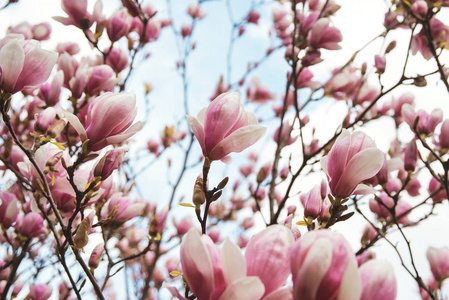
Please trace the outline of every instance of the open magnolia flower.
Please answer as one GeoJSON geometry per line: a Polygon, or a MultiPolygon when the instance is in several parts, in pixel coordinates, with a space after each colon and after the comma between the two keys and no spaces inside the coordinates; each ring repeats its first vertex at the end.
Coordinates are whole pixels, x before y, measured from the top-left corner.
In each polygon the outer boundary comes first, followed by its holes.
{"type": "Polygon", "coordinates": [[[240,97],[239,93],[234,92],[222,94],[212,101],[210,105],[199,112],[196,118],[187,114],[186,117],[196,137],[199,142],[204,156],[212,160],[221,160],[228,163],[231,161],[228,155],[232,152],[240,152],[257,142],[266,133],[266,128],[259,125],[255,116],[250,112],[245,111],[240,101],[240,97]]]}
{"type": "Polygon", "coordinates": [[[88,108],[84,127],[78,117],[64,110],[65,116],[80,136],[82,141],[89,139],[89,146],[92,151],[98,151],[109,145],[122,143],[143,128],[143,123],[139,121],[133,124],[134,119],[137,113],[135,94],[129,93],[113,93],[107,92],[90,101],[88,108]]]}
{"type": "Polygon", "coordinates": [[[352,134],[344,128],[342,132],[335,142],[328,156],[324,157],[321,162],[321,166],[326,173],[329,180],[329,185],[333,195],[342,198],[346,198],[355,193],[360,194],[365,194],[374,191],[366,185],[359,184],[363,181],[372,177],[377,174],[382,167],[384,162],[384,156],[382,151],[376,148],[374,141],[363,132],[357,131],[352,134]]]}
{"type": "Polygon", "coordinates": [[[42,49],[41,50],[39,41],[33,40],[25,41],[23,35],[10,34],[0,41],[0,89],[13,94],[18,92],[25,88],[35,87],[47,80],[57,60],[57,53],[42,49]]]}

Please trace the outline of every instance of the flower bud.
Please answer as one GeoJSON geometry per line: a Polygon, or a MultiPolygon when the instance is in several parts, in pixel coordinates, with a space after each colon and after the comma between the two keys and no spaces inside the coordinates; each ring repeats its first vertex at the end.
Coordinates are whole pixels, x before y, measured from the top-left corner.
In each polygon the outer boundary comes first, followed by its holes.
{"type": "Polygon", "coordinates": [[[94,169],[94,177],[100,176],[103,181],[110,176],[114,170],[118,169],[123,163],[125,158],[125,154],[129,151],[127,147],[119,147],[109,151],[99,160],[94,169]]]}
{"type": "Polygon", "coordinates": [[[184,38],[191,35],[192,31],[192,26],[190,25],[184,24],[181,29],[181,34],[183,38],[184,36],[184,38]]]}
{"type": "Polygon", "coordinates": [[[43,134],[47,132],[47,131],[56,120],[56,112],[54,108],[53,107],[49,107],[37,115],[36,113],[36,121],[34,125],[34,130],[39,133],[43,134]]]}
{"type": "Polygon", "coordinates": [[[196,180],[194,187],[193,195],[192,200],[193,204],[198,207],[204,203],[206,199],[205,196],[203,189],[203,178],[199,177],[196,180]]]}
{"type": "Polygon", "coordinates": [[[449,248],[445,247],[440,249],[432,247],[429,247],[426,254],[430,265],[431,271],[435,279],[440,282],[449,277],[449,248]]]}
{"type": "Polygon", "coordinates": [[[76,249],[81,249],[85,246],[87,245],[89,239],[88,238],[88,234],[90,233],[91,225],[91,221],[89,217],[85,217],[81,222],[81,223],[78,228],[74,238],[74,245],[76,249]]]}
{"type": "Polygon", "coordinates": [[[311,217],[313,219],[317,218],[320,214],[321,204],[321,200],[320,187],[321,186],[317,185],[311,189],[309,192],[300,196],[300,199],[303,205],[304,209],[304,217],[307,218],[311,217]]]}
{"type": "Polygon", "coordinates": [[[394,274],[394,270],[391,265],[388,261],[382,260],[373,259],[363,264],[359,269],[362,280],[362,295],[360,300],[395,300],[397,292],[397,286],[396,279],[394,274]]]}
{"type": "Polygon", "coordinates": [[[17,204],[18,202],[16,197],[14,194],[7,192],[0,192],[0,203],[1,201],[0,210],[0,222],[5,228],[9,228],[16,220],[18,215],[18,208],[17,204]]]}
{"type": "Polygon", "coordinates": [[[129,33],[131,26],[132,19],[130,15],[129,15],[123,10],[117,12],[113,15],[107,20],[107,24],[106,26],[108,35],[110,40],[113,42],[117,41],[129,33]]]}
{"type": "Polygon", "coordinates": [[[18,219],[15,228],[17,232],[29,238],[39,237],[48,233],[44,225],[44,220],[40,214],[33,212],[31,212],[18,219]]]}
{"type": "Polygon", "coordinates": [[[415,139],[414,139],[408,143],[405,149],[404,158],[404,170],[409,171],[413,172],[415,170],[418,159],[418,151],[415,139]]]}
{"type": "Polygon", "coordinates": [[[101,260],[102,255],[104,250],[104,244],[102,243],[100,244],[98,244],[93,250],[89,259],[88,264],[91,269],[96,269],[98,266],[101,260]]]}

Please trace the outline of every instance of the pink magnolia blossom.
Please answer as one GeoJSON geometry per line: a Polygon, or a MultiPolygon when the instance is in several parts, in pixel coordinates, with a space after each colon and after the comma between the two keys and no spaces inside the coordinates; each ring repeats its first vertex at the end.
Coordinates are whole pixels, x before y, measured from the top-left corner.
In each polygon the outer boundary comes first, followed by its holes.
{"type": "Polygon", "coordinates": [[[321,204],[321,198],[320,187],[321,186],[317,185],[316,186],[312,188],[309,192],[300,196],[301,203],[303,204],[304,210],[304,217],[307,218],[309,217],[313,219],[317,218],[320,214],[321,204]]]}
{"type": "Polygon", "coordinates": [[[408,104],[404,104],[402,107],[402,116],[406,122],[410,127],[413,130],[416,119],[419,117],[419,120],[417,124],[416,129],[417,133],[426,135],[430,135],[434,133],[436,127],[443,119],[443,111],[439,108],[434,109],[430,115],[423,110],[418,110],[416,113],[412,106],[408,104]]]}
{"type": "Polygon", "coordinates": [[[59,43],[56,47],[56,49],[57,53],[61,55],[61,54],[66,53],[70,55],[74,55],[80,52],[80,48],[78,44],[76,43],[66,42],[68,43],[59,43]]]}
{"type": "Polygon", "coordinates": [[[431,271],[435,279],[440,282],[449,277],[449,248],[445,247],[440,249],[432,247],[429,247],[426,254],[430,265],[431,271]]]}
{"type": "Polygon", "coordinates": [[[223,76],[220,76],[220,78],[218,82],[215,90],[214,93],[210,98],[211,102],[223,93],[225,93],[229,91],[229,87],[225,82],[223,76]]]}
{"type": "Polygon", "coordinates": [[[123,164],[125,158],[125,154],[129,151],[127,147],[117,147],[112,150],[107,152],[97,163],[93,171],[95,177],[101,176],[102,181],[106,179],[111,175],[113,171],[117,169],[123,164]]]}
{"type": "Polygon", "coordinates": [[[291,253],[291,269],[293,276],[293,295],[295,300],[359,300],[362,290],[361,278],[357,268],[357,261],[349,244],[340,233],[327,230],[310,231],[299,239],[294,246],[291,253]]]}
{"type": "Polygon", "coordinates": [[[108,54],[106,61],[106,64],[110,66],[114,71],[118,73],[122,71],[128,67],[129,65],[128,57],[127,53],[123,50],[117,47],[115,47],[111,49],[111,50],[108,54]]]}
{"type": "Polygon", "coordinates": [[[52,107],[48,107],[40,113],[36,115],[36,121],[34,124],[34,130],[44,135],[47,131],[56,120],[56,110],[52,107]]]}
{"type": "MultiPolygon", "coordinates": [[[[439,20],[434,17],[429,20],[429,24],[431,31],[433,39],[435,50],[441,47],[445,47],[449,39],[449,27],[439,20]]],[[[413,36],[411,46],[411,51],[414,56],[419,51],[425,59],[428,60],[434,56],[428,46],[425,28],[422,28],[421,31],[413,36]]]]}
{"type": "Polygon", "coordinates": [[[80,136],[82,141],[89,139],[89,146],[92,151],[97,151],[109,145],[123,142],[132,136],[143,127],[143,123],[139,121],[132,125],[137,112],[135,95],[130,93],[122,93],[118,94],[112,93],[106,93],[92,100],[88,107],[85,127],[75,115],[65,111],[64,114],[80,136]]]}
{"type": "Polygon", "coordinates": [[[0,66],[1,72],[0,83],[0,87],[4,92],[16,93],[25,88],[29,88],[37,86],[47,80],[53,67],[56,63],[57,59],[57,53],[46,50],[40,49],[39,42],[34,40],[24,41],[23,35],[9,35],[0,41],[0,66]]]}
{"type": "Polygon", "coordinates": [[[385,56],[375,55],[375,66],[377,70],[378,73],[381,74],[385,72],[386,64],[386,60],[385,56]]]}
{"type": "Polygon", "coordinates": [[[47,40],[50,38],[51,31],[51,27],[49,23],[45,22],[38,24],[32,26],[31,30],[33,35],[33,39],[40,41],[47,40]]]}
{"type": "Polygon", "coordinates": [[[177,235],[182,236],[188,232],[188,230],[194,226],[191,216],[186,216],[179,221],[177,221],[174,217],[173,219],[173,223],[177,231],[177,235]]]}
{"type": "Polygon", "coordinates": [[[125,10],[120,10],[114,14],[107,20],[106,27],[109,39],[114,42],[117,41],[128,34],[130,30],[131,26],[132,18],[125,10]]]}
{"type": "Polygon", "coordinates": [[[276,95],[270,92],[267,87],[262,85],[257,77],[254,77],[248,85],[247,92],[247,101],[252,102],[264,104],[265,103],[269,100],[272,100],[276,98],[276,95]]]}
{"type": "Polygon", "coordinates": [[[287,122],[284,122],[282,127],[282,131],[280,133],[280,138],[279,135],[279,129],[281,128],[277,128],[274,134],[273,138],[276,143],[277,143],[279,138],[279,144],[282,146],[287,146],[293,144],[298,138],[298,136],[294,137],[291,135],[293,128],[294,127],[287,122]]]}
{"type": "Polygon", "coordinates": [[[380,193],[378,197],[370,199],[369,202],[369,207],[372,212],[376,214],[378,218],[382,219],[386,219],[390,217],[391,215],[387,207],[391,209],[394,205],[394,200],[386,194],[384,193],[380,193]]]}
{"type": "Polygon", "coordinates": [[[205,235],[200,236],[197,229],[191,228],[184,237],[181,246],[180,260],[182,265],[183,276],[189,285],[191,291],[196,296],[198,300],[216,300],[241,299],[256,300],[261,298],[264,293],[264,286],[259,278],[255,276],[247,276],[246,263],[244,256],[241,253],[239,247],[227,239],[224,243],[221,249],[217,249],[211,239],[205,235]]]}
{"type": "Polygon", "coordinates": [[[188,14],[194,19],[202,19],[205,15],[202,10],[202,8],[199,4],[195,3],[191,3],[193,4],[190,4],[187,10],[187,14],[188,14]]]}
{"type": "Polygon", "coordinates": [[[93,249],[90,257],[88,263],[89,267],[95,269],[97,268],[101,260],[102,255],[104,250],[104,244],[102,243],[100,243],[93,249]]]}
{"type": "Polygon", "coordinates": [[[360,300],[395,300],[397,293],[397,285],[394,270],[391,265],[388,261],[382,260],[373,259],[366,262],[359,269],[362,281],[362,295],[360,300]]]}
{"type": "MultiPolygon", "coordinates": [[[[69,181],[65,178],[57,178],[54,182],[54,184],[50,186],[52,196],[55,203],[59,210],[66,212],[73,212],[76,206],[76,195],[74,190],[69,181]]],[[[87,184],[87,180],[83,180],[84,185],[83,188],[87,184]]],[[[77,181],[79,180],[79,177],[76,177],[77,181]]]]}
{"type": "Polygon", "coordinates": [[[351,66],[345,68],[341,71],[333,75],[333,76],[325,85],[325,93],[333,97],[338,100],[342,100],[347,98],[347,97],[355,92],[357,88],[360,84],[361,80],[355,69],[351,66]]]}
{"type": "Polygon", "coordinates": [[[47,230],[44,226],[44,220],[40,214],[34,212],[30,212],[24,216],[19,218],[16,223],[15,228],[17,232],[29,238],[39,237],[43,235],[47,234],[47,230]]]}
{"type": "Polygon", "coordinates": [[[348,197],[355,193],[364,193],[368,192],[365,185],[359,185],[363,181],[376,175],[381,168],[384,162],[384,153],[375,147],[375,143],[365,133],[358,131],[351,133],[344,129],[336,141],[328,155],[322,159],[321,164],[323,169],[326,173],[329,181],[329,186],[333,195],[343,198],[348,197]]]}
{"type": "MultiPolygon", "coordinates": [[[[52,177],[58,178],[67,176],[67,172],[63,166],[62,167],[61,158],[63,158],[68,165],[70,162],[70,157],[67,152],[63,152],[58,148],[50,144],[46,144],[40,147],[35,153],[35,160],[38,166],[41,171],[47,171],[48,176],[46,177],[48,182],[51,182],[52,177]]],[[[42,182],[42,180],[38,172],[29,160],[25,157],[25,161],[17,163],[20,173],[27,178],[33,183],[33,187],[38,187],[37,179],[42,182]]]]}
{"type": "Polygon", "coordinates": [[[440,147],[443,149],[449,149],[449,121],[447,118],[442,124],[439,136],[438,143],[437,143],[439,147],[440,147]]]}
{"type": "Polygon", "coordinates": [[[225,93],[216,98],[209,106],[201,110],[196,118],[192,116],[188,115],[186,117],[202,149],[203,155],[213,160],[229,161],[228,155],[232,152],[240,152],[255,143],[265,134],[266,128],[259,125],[255,116],[251,113],[245,111],[240,101],[240,95],[237,93],[225,93]]]}
{"type": "Polygon", "coordinates": [[[191,25],[187,24],[184,24],[181,29],[181,34],[183,38],[184,36],[184,38],[191,35],[193,29],[191,25]]]}
{"type": "Polygon", "coordinates": [[[447,199],[447,195],[446,191],[442,186],[441,184],[436,178],[432,177],[429,183],[428,191],[430,195],[436,192],[432,197],[433,202],[436,203],[440,203],[444,200],[447,199]],[[437,192],[436,191],[441,188],[442,189],[438,192],[437,192]]]}
{"type": "Polygon", "coordinates": [[[286,281],[290,273],[290,252],[294,243],[294,239],[290,229],[282,225],[272,225],[254,236],[248,243],[245,254],[247,267],[247,276],[258,276],[266,288],[264,297],[279,289],[286,281]]]}
{"type": "Polygon", "coordinates": [[[69,0],[62,0],[62,9],[67,13],[68,17],[52,17],[57,21],[58,21],[65,25],[73,25],[82,29],[87,29],[90,27],[90,23],[91,15],[87,11],[87,0],[79,0],[75,1],[69,0]]]}
{"type": "Polygon", "coordinates": [[[330,50],[337,50],[342,48],[337,44],[342,41],[342,36],[340,32],[337,28],[329,26],[331,22],[326,18],[320,18],[313,24],[310,31],[309,30],[308,38],[310,46],[314,49],[318,49],[322,48],[330,50]]]}
{"type": "Polygon", "coordinates": [[[255,10],[251,10],[245,19],[248,23],[252,23],[257,25],[260,17],[260,14],[256,11],[255,10]]]}
{"type": "Polygon", "coordinates": [[[5,228],[9,228],[16,220],[18,215],[18,201],[15,195],[11,193],[7,192],[3,191],[5,192],[0,192],[0,203],[1,201],[0,210],[0,222],[5,228]]]}
{"type": "Polygon", "coordinates": [[[47,105],[50,106],[54,106],[59,103],[61,90],[64,79],[64,74],[60,69],[53,78],[50,84],[46,83],[42,84],[40,88],[39,87],[38,97],[43,100],[44,100],[47,105]]]}
{"type": "Polygon", "coordinates": [[[116,209],[118,209],[113,217],[114,220],[122,223],[127,221],[137,216],[142,214],[144,208],[145,208],[146,204],[141,202],[133,201],[128,197],[123,195],[121,192],[118,192],[113,194],[110,198],[108,203],[103,207],[102,212],[102,217],[105,218],[110,214],[116,209]]]}
{"type": "Polygon", "coordinates": [[[415,139],[412,139],[407,145],[405,148],[404,155],[404,169],[407,171],[414,171],[416,167],[418,160],[419,153],[417,148],[416,141],[415,139]]]}
{"type": "Polygon", "coordinates": [[[29,295],[28,295],[30,299],[37,300],[45,300],[49,299],[52,293],[52,287],[45,284],[40,284],[36,285],[30,284],[29,290],[30,289],[29,295]]]}

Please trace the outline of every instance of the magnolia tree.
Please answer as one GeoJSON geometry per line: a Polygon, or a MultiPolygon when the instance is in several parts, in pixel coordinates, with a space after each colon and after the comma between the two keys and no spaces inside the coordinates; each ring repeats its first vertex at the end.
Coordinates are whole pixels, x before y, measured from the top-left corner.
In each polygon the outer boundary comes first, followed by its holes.
{"type": "MultiPolygon", "coordinates": [[[[382,32],[343,61],[340,50],[345,34],[334,21],[346,3],[329,0],[275,0],[185,2],[128,0],[112,1],[63,0],[61,15],[43,23],[12,23],[0,39],[1,186],[0,201],[0,299],[236,299],[383,299],[397,299],[398,280],[395,275],[401,268],[415,285],[405,287],[424,299],[444,299],[442,286],[449,273],[449,248],[427,243],[427,257],[415,253],[415,232],[447,209],[449,160],[449,122],[438,107],[431,111],[416,109],[439,89],[444,107],[449,94],[448,71],[443,61],[449,40],[449,26],[442,21],[449,5],[447,0],[381,1],[386,15],[376,24],[382,32]],[[174,79],[152,86],[145,74],[166,75],[169,71],[174,79]],[[57,29],[77,32],[81,38],[71,42],[57,40],[68,37],[53,34],[57,29]],[[198,73],[211,69],[219,69],[213,85],[198,73]],[[390,247],[395,256],[388,260],[376,258],[376,252],[390,247]],[[369,128],[384,132],[374,139],[367,134],[369,128]],[[268,44],[253,42],[257,35],[263,35],[268,44]],[[352,235],[358,235],[359,244],[347,242],[352,235]],[[162,61],[150,52],[166,52],[162,61]],[[326,116],[320,112],[329,107],[333,111],[326,116]],[[416,262],[428,259],[426,269],[416,262]]],[[[1,13],[21,7],[22,1],[8,1],[1,13]]]]}

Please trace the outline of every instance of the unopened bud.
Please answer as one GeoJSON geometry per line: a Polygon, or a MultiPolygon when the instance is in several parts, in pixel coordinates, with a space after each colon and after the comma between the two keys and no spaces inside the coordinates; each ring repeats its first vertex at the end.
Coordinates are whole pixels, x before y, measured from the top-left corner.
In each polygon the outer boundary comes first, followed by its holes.
{"type": "Polygon", "coordinates": [[[424,76],[417,76],[414,80],[413,85],[414,85],[418,87],[425,87],[427,84],[427,82],[424,76]]]}
{"type": "Polygon", "coordinates": [[[158,216],[156,215],[151,219],[149,227],[149,235],[152,237],[156,237],[158,232],[158,216]]]}
{"type": "Polygon", "coordinates": [[[88,234],[90,231],[91,226],[91,222],[89,218],[84,218],[79,226],[74,238],[74,245],[76,249],[81,249],[88,244],[88,234]]]}
{"type": "Polygon", "coordinates": [[[396,46],[396,41],[394,40],[390,42],[385,51],[386,54],[392,51],[396,46]]]}
{"type": "Polygon", "coordinates": [[[205,201],[206,200],[205,195],[203,189],[203,178],[199,177],[198,177],[195,182],[193,194],[192,201],[194,204],[194,205],[198,206],[202,205],[205,201]]]}
{"type": "Polygon", "coordinates": [[[222,189],[226,186],[229,180],[229,177],[224,178],[219,184],[218,183],[217,189],[221,190],[222,189]]]}
{"type": "Polygon", "coordinates": [[[212,202],[218,200],[218,198],[222,195],[222,191],[221,190],[217,192],[211,197],[211,200],[212,202]]]}
{"type": "Polygon", "coordinates": [[[102,255],[104,250],[104,244],[102,243],[100,244],[98,244],[93,250],[90,257],[88,264],[90,268],[95,269],[97,268],[101,260],[102,255]]]}
{"type": "Polygon", "coordinates": [[[47,131],[48,136],[52,137],[53,138],[57,137],[64,129],[66,125],[66,121],[59,119],[50,126],[50,127],[47,131]]]}

